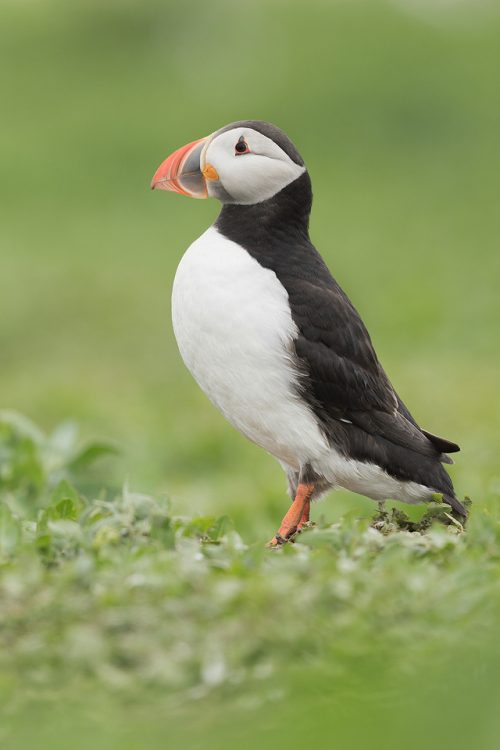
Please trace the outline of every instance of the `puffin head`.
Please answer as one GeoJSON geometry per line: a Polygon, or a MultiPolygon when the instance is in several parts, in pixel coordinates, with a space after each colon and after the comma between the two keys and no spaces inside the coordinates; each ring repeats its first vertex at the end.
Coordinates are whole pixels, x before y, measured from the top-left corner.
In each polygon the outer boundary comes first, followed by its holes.
{"type": "Polygon", "coordinates": [[[158,168],[151,183],[151,188],[167,190],[197,198],[216,197],[224,204],[253,205],[270,199],[301,176],[306,170],[303,160],[294,145],[285,133],[272,124],[261,121],[239,121],[228,125],[208,136],[187,144],[170,155],[158,168]]]}

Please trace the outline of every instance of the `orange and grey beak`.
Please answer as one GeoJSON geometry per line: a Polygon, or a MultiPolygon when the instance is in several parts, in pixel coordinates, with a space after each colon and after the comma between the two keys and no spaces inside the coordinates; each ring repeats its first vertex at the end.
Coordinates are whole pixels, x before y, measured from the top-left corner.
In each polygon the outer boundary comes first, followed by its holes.
{"type": "Polygon", "coordinates": [[[211,135],[188,144],[173,152],[158,168],[151,183],[151,188],[171,191],[195,198],[208,198],[207,179],[217,179],[216,173],[213,167],[201,164],[202,152],[212,137],[211,135]]]}

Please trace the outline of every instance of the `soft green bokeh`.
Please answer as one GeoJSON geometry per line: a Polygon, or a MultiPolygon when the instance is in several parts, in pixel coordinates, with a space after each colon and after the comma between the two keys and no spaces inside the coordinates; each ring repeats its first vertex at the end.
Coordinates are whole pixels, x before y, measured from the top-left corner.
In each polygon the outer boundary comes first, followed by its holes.
{"type": "Polygon", "coordinates": [[[383,513],[370,524],[351,515],[335,525],[320,524],[301,533],[295,543],[270,552],[261,544],[245,545],[228,518],[173,516],[167,500],[129,491],[81,495],[74,485],[95,477],[95,462],[106,448],[101,444],[78,449],[73,432],[62,427],[49,437],[24,418],[0,412],[0,690],[0,742],[11,749],[41,748],[180,747],[216,748],[237,742],[243,748],[275,746],[277,739],[296,749],[313,737],[321,747],[399,747],[418,748],[430,733],[434,744],[467,747],[496,748],[499,719],[493,708],[498,698],[497,672],[500,661],[497,636],[500,607],[500,521],[477,507],[467,530],[431,522],[444,506],[431,505],[417,528],[399,515],[383,513]]]}
{"type": "MultiPolygon", "coordinates": [[[[408,0],[388,2],[336,1],[170,2],[163,0],[3,0],[0,6],[0,206],[0,405],[27,413],[47,430],[67,419],[77,419],[85,436],[104,438],[125,447],[114,472],[117,485],[127,478],[130,488],[170,496],[176,514],[230,514],[245,542],[258,543],[272,534],[286,504],[283,477],[277,463],[230,428],[199,391],[179,359],[170,324],[169,299],[173,276],[183,251],[217,215],[217,204],[149,191],[149,180],[160,161],[173,149],[238,118],[273,120],[290,134],[307,162],[316,192],[311,228],[313,240],[365,319],[381,359],[401,395],[423,426],[462,445],[452,472],[459,496],[472,495],[478,509],[499,516],[493,488],[500,478],[499,324],[500,214],[498,210],[500,18],[497,2],[408,0]]],[[[320,679],[299,662],[294,701],[275,712],[271,704],[259,712],[264,726],[277,725],[273,739],[327,747],[331,726],[351,726],[349,704],[329,721],[320,679]]],[[[384,726],[368,706],[365,717],[375,725],[372,747],[392,747],[412,712],[410,700],[392,725],[392,707],[381,713],[384,726]]],[[[374,510],[370,501],[339,491],[314,510],[332,521],[348,511],[365,518],[374,510]]],[[[491,670],[476,682],[475,712],[484,706],[484,738],[495,719],[487,698],[494,683],[491,670]]],[[[228,729],[210,727],[209,707],[198,718],[216,747],[243,742],[226,717],[228,729]]],[[[415,679],[415,711],[437,720],[436,706],[425,692],[427,661],[415,679]]],[[[450,670],[439,683],[457,685],[448,696],[464,723],[466,711],[458,696],[457,662],[449,655],[450,670]]],[[[166,727],[160,721],[152,742],[160,745],[166,727]]],[[[102,742],[109,748],[126,741],[109,737],[102,742]]],[[[473,742],[465,727],[457,734],[473,742]]]]}

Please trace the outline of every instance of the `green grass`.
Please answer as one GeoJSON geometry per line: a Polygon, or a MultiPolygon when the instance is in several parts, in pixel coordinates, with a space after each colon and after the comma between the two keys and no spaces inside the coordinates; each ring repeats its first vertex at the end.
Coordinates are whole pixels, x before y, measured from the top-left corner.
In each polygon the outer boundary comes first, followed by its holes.
{"type": "Polygon", "coordinates": [[[435,522],[424,533],[410,532],[387,520],[372,525],[351,515],[334,525],[321,522],[278,551],[265,549],[262,543],[246,545],[227,517],[186,517],[173,514],[168,500],[124,490],[82,494],[73,484],[83,475],[87,482],[110,447],[101,444],[79,446],[67,425],[48,437],[19,415],[4,413],[0,418],[1,500],[0,530],[1,606],[0,696],[3,708],[2,738],[14,749],[43,736],[49,747],[108,745],[112,742],[155,742],[168,730],[171,741],[216,748],[221,741],[236,742],[236,724],[245,728],[244,748],[268,741],[262,727],[252,726],[257,711],[271,736],[279,731],[288,745],[301,747],[300,732],[323,731],[322,747],[329,731],[335,743],[363,741],[374,733],[357,726],[353,716],[362,708],[367,722],[391,716],[392,728],[381,735],[385,747],[392,747],[414,704],[405,691],[415,690],[419,708],[429,707],[408,747],[419,747],[421,735],[444,726],[449,742],[465,748],[461,710],[475,713],[465,723],[482,737],[480,747],[494,747],[497,717],[489,716],[494,725],[481,726],[486,692],[490,706],[500,654],[496,641],[500,603],[500,520],[481,510],[473,513],[468,533],[435,522]],[[296,707],[300,735],[290,732],[280,715],[296,707]],[[86,729],[75,738],[75,726],[81,721],[86,729]]]}
{"type": "Polygon", "coordinates": [[[498,320],[500,316],[498,235],[500,17],[496,3],[360,2],[211,2],[29,0],[0,6],[0,143],[0,378],[1,406],[30,416],[42,429],[2,422],[0,468],[2,528],[1,681],[5,719],[0,724],[9,748],[119,746],[223,747],[229,745],[349,747],[496,746],[497,717],[498,519],[500,429],[498,320]],[[171,150],[230,121],[246,117],[272,120],[289,132],[308,164],[315,192],[311,237],[366,321],[381,359],[402,397],[423,426],[462,445],[451,470],[458,494],[474,500],[468,533],[459,537],[439,526],[421,538],[400,532],[384,537],[369,529],[374,504],[350,493],[335,492],[312,510],[319,527],[273,557],[263,549],[287,507],[284,478],[276,462],[232,430],[206,400],[183,367],[171,332],[169,300],[173,276],[183,251],[215,218],[217,205],[148,191],[154,169],[171,150]],[[221,684],[205,685],[202,662],[223,652],[227,662],[221,684]],[[213,536],[208,519],[232,518],[217,540],[200,541],[200,529],[213,536]],[[81,426],[80,443],[68,419],[81,426]]]}

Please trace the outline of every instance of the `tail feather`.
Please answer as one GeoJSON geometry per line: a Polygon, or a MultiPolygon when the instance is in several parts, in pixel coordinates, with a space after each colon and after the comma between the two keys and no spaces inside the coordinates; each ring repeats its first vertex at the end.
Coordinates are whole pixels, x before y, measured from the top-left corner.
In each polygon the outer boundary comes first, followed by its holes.
{"type": "Polygon", "coordinates": [[[421,432],[428,438],[438,451],[445,454],[450,453],[459,452],[460,448],[457,444],[453,442],[435,435],[425,430],[421,429],[421,432]]]}
{"type": "Polygon", "coordinates": [[[455,495],[447,494],[443,494],[443,501],[449,504],[454,512],[465,520],[468,516],[468,512],[464,505],[457,499],[455,495]]]}

